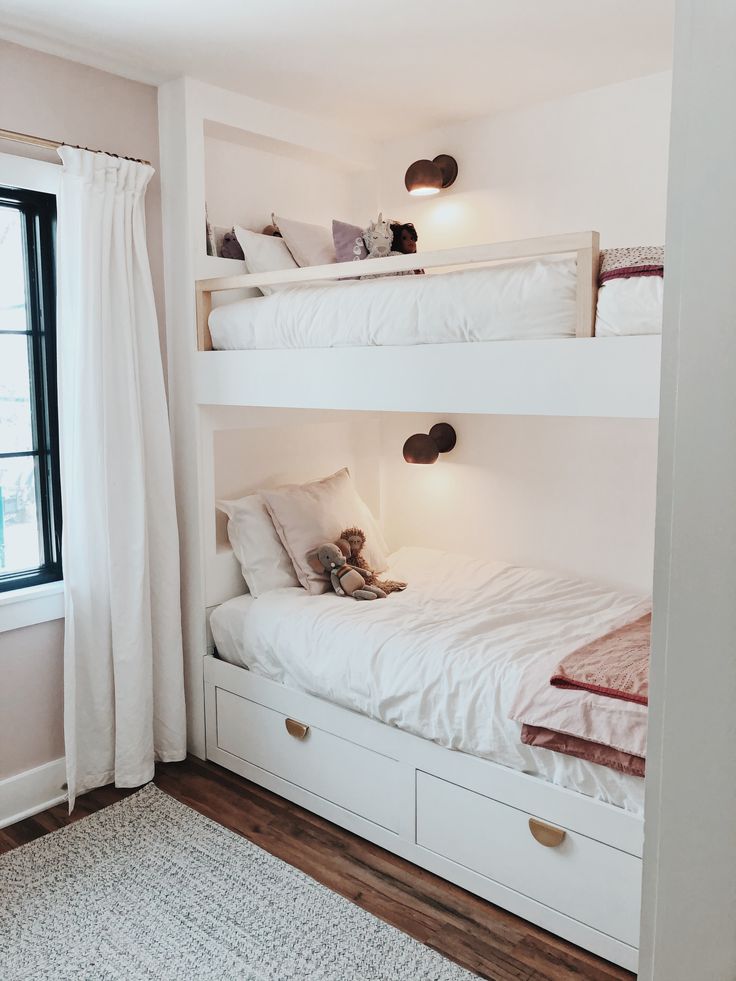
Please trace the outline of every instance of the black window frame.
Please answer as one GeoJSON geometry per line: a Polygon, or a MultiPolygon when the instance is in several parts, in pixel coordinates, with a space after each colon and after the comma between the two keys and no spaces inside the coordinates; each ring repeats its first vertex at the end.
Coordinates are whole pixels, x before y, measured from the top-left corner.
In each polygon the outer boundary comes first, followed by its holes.
{"type": "Polygon", "coordinates": [[[56,196],[50,193],[0,185],[0,205],[17,209],[23,218],[27,309],[27,331],[0,330],[0,335],[27,335],[28,342],[33,439],[33,450],[17,452],[0,452],[0,459],[36,457],[36,503],[42,551],[42,564],[33,569],[0,573],[0,593],[61,580],[63,576],[61,557],[61,503],[58,420],[56,337],[56,273],[55,250],[56,226],[56,196]]]}

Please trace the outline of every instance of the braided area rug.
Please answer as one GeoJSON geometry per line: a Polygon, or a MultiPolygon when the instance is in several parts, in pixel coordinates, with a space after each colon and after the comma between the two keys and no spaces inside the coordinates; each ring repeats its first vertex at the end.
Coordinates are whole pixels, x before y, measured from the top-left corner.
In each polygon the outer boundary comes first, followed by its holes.
{"type": "Polygon", "coordinates": [[[0,859],[0,977],[5,981],[64,979],[79,981],[187,981],[198,978],[220,981],[469,981],[473,975],[241,837],[205,817],[149,784],[137,793],[78,822],[10,852],[0,859]]]}

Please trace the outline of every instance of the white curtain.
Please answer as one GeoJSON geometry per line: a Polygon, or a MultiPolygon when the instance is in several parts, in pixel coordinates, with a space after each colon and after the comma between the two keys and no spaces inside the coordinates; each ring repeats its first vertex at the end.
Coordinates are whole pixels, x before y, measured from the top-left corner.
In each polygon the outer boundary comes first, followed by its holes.
{"type": "Polygon", "coordinates": [[[66,146],[58,150],[64,164],[58,202],[57,252],[58,272],[58,358],[63,533],[62,550],[65,586],[64,725],[70,808],[78,794],[113,781],[120,787],[135,787],[152,779],[155,761],[177,761],[185,757],[185,718],[179,584],[179,560],[171,449],[155,306],[146,243],[144,196],[153,171],[150,166],[66,146]]]}

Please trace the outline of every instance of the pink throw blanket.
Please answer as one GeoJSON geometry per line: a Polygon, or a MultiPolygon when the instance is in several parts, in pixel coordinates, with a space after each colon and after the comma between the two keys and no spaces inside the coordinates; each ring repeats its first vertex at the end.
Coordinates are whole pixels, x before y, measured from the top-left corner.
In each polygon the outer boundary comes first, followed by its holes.
{"type": "Polygon", "coordinates": [[[521,743],[554,751],[599,764],[634,776],[643,777],[645,773],[645,758],[621,751],[595,742],[545,728],[522,724],[521,743]]]}
{"type": "Polygon", "coordinates": [[[648,675],[651,631],[651,612],[631,623],[613,631],[573,652],[562,660],[550,679],[550,683],[558,688],[583,690],[644,705],[648,705],[648,675]]]}
{"type": "Polygon", "coordinates": [[[647,685],[638,669],[643,659],[642,638],[646,632],[647,664],[650,614],[643,604],[634,614],[636,619],[587,644],[561,660],[548,658],[539,660],[524,673],[509,716],[522,725],[522,742],[581,758],[629,773],[643,776],[646,753],[647,719],[647,685]],[[639,653],[629,664],[626,644],[621,641],[622,636],[632,638],[639,653]],[[601,651],[618,649],[622,651],[609,663],[599,663],[601,651]],[[580,663],[596,667],[595,674],[582,676],[585,684],[580,684],[580,663]],[[550,679],[564,673],[564,686],[552,685],[550,679]],[[610,689],[613,695],[600,693],[598,688],[610,689]],[[622,662],[629,666],[622,671],[622,662]],[[577,684],[569,684],[571,677],[577,684]],[[635,663],[637,670],[630,670],[635,663]]]}

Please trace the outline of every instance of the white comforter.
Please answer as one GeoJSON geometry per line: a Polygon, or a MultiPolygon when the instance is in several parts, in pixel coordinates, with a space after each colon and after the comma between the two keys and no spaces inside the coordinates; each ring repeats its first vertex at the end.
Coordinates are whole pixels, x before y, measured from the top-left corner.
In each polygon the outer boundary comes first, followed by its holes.
{"type": "Polygon", "coordinates": [[[218,651],[223,658],[283,684],[315,695],[448,747],[488,759],[641,814],[643,810],[643,780],[567,756],[521,744],[519,724],[507,718],[523,669],[543,657],[553,668],[564,654],[645,612],[649,601],[637,595],[614,592],[589,583],[558,578],[548,573],[426,549],[405,548],[394,554],[387,577],[407,580],[408,589],[385,600],[360,602],[330,594],[310,596],[301,588],[277,589],[254,600],[247,595],[225,603],[213,613],[211,624],[218,651]]]}
{"type": "MultiPolygon", "coordinates": [[[[269,296],[246,299],[215,308],[210,315],[209,322],[214,348],[223,350],[416,344],[511,339],[574,337],[576,317],[576,265],[574,257],[528,261],[421,276],[397,276],[281,289],[269,296]]],[[[359,264],[361,271],[368,271],[369,261],[359,264]]]]}

